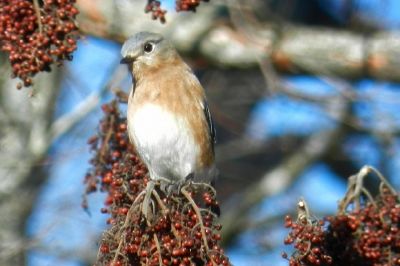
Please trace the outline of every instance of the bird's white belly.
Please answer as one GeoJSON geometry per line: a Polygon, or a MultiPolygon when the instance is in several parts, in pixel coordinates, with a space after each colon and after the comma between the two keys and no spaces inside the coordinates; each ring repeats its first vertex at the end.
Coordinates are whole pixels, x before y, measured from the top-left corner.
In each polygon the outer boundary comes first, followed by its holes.
{"type": "Polygon", "coordinates": [[[197,146],[194,141],[193,134],[185,120],[181,117],[176,116],[159,106],[152,104],[147,104],[137,109],[134,113],[132,119],[128,119],[128,128],[130,136],[134,143],[139,154],[149,169],[150,175],[152,179],[166,179],[180,181],[195,170],[196,161],[199,151],[197,146]]]}

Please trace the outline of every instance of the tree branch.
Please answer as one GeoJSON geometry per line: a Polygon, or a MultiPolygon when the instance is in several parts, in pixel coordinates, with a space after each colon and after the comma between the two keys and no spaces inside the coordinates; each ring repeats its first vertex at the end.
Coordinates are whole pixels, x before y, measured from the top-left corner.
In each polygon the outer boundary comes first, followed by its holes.
{"type": "Polygon", "coordinates": [[[125,71],[120,67],[116,67],[114,72],[109,79],[106,85],[105,85],[98,91],[93,92],[77,105],[74,110],[62,116],[52,123],[49,131],[51,143],[56,139],[62,135],[66,134],[70,130],[98,106],[102,98],[107,91],[110,90],[113,84],[118,84],[125,76],[125,71]]]}
{"type": "MultiPolygon", "coordinates": [[[[338,123],[339,126],[334,129],[320,132],[313,135],[302,145],[302,147],[286,159],[279,165],[270,171],[264,174],[260,180],[254,184],[249,186],[242,194],[239,201],[235,203],[235,208],[231,208],[222,218],[221,222],[224,226],[222,230],[222,238],[225,242],[225,244],[229,242],[242,231],[246,224],[249,224],[247,215],[251,209],[259,203],[265,198],[286,190],[301,173],[316,160],[329,150],[334,145],[342,132],[343,127],[343,123],[338,123]]],[[[338,120],[343,120],[348,114],[349,110],[348,102],[341,97],[332,102],[337,112],[336,116],[338,120]]]]}
{"type": "MultiPolygon", "coordinates": [[[[97,16],[102,15],[102,19],[93,20],[90,15],[83,13],[80,17],[80,25],[83,33],[116,40],[121,42],[128,38],[132,33],[141,30],[148,30],[159,31],[167,35],[171,39],[180,52],[197,54],[208,59],[208,62],[226,67],[245,68],[257,66],[260,60],[268,59],[274,67],[283,72],[295,74],[304,73],[333,76],[352,79],[357,79],[364,77],[394,81],[400,81],[400,32],[377,32],[368,36],[353,31],[349,31],[318,27],[300,27],[302,26],[258,22],[256,26],[250,24],[252,33],[247,37],[241,30],[234,30],[225,23],[215,23],[218,12],[224,6],[208,4],[201,6],[196,14],[181,14],[175,15],[169,14],[169,22],[166,26],[162,26],[157,22],[152,22],[148,16],[143,13],[142,8],[136,7],[146,4],[142,1],[119,7],[121,15],[117,26],[111,18],[111,8],[104,8],[102,14],[99,10],[97,16]],[[115,24],[110,28],[110,22],[115,24]]],[[[241,7],[234,5],[229,7],[231,11],[241,7]]],[[[243,14],[236,12],[235,19],[239,19],[243,14]]],[[[247,21],[243,18],[239,21],[247,21]]]]}

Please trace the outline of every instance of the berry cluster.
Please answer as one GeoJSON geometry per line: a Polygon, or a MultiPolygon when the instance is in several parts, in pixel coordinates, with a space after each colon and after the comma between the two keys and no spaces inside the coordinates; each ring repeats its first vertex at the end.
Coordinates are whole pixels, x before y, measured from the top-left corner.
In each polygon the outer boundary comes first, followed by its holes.
{"type": "MultiPolygon", "coordinates": [[[[343,265],[362,266],[393,266],[400,265],[400,197],[383,178],[380,187],[380,192],[374,199],[362,185],[363,175],[359,174],[354,178],[349,179],[349,190],[341,202],[338,214],[325,219],[329,226],[324,226],[324,221],[310,223],[306,220],[298,220],[294,223],[290,217],[285,217],[285,226],[291,230],[284,244],[293,245],[296,250],[289,259],[289,266],[333,265],[338,266],[343,265]]],[[[364,168],[361,172],[368,173],[369,168],[364,168]]],[[[287,253],[282,256],[288,258],[287,253]]]]}
{"type": "Polygon", "coordinates": [[[148,0],[148,2],[145,8],[145,12],[147,13],[151,12],[152,14],[152,19],[155,20],[159,19],[161,23],[165,23],[166,22],[165,15],[167,11],[161,8],[161,2],[156,0],[148,0]]]}
{"type": "Polygon", "coordinates": [[[108,194],[101,212],[109,215],[107,222],[111,227],[103,235],[96,264],[103,265],[201,265],[230,265],[229,261],[219,244],[221,225],[216,222],[217,218],[213,210],[218,208],[214,190],[209,184],[194,183],[186,184],[179,190],[174,190],[169,194],[164,193],[157,183],[152,193],[150,205],[151,215],[146,219],[142,213],[142,207],[145,189],[149,180],[146,168],[134,152],[127,135],[126,119],[120,115],[117,102],[113,100],[112,104],[102,106],[105,116],[100,123],[99,134],[89,139],[89,143],[95,155],[91,161],[93,167],[86,176],[87,193],[95,191],[99,188],[108,194]]]}
{"type": "MultiPolygon", "coordinates": [[[[290,216],[285,216],[285,227],[291,229],[289,235],[285,238],[284,243],[287,245],[293,245],[297,251],[289,260],[289,266],[312,265],[331,265],[332,261],[332,257],[328,255],[322,244],[324,240],[324,230],[323,232],[324,221],[312,221],[308,219],[299,219],[294,222],[290,216]]],[[[287,258],[287,254],[285,252],[282,257],[287,258]]]]}
{"type": "Polygon", "coordinates": [[[371,265],[375,266],[386,265],[400,265],[400,200],[398,195],[392,193],[388,188],[384,187],[374,201],[365,203],[361,208],[339,215],[326,218],[330,223],[326,237],[326,245],[327,249],[331,250],[332,256],[336,257],[337,265],[351,265],[357,263],[356,265],[371,265]]]}
{"type": "MultiPolygon", "coordinates": [[[[166,22],[165,15],[167,11],[166,10],[161,8],[161,1],[157,0],[148,0],[148,1],[145,8],[145,12],[148,13],[152,12],[152,19],[156,20],[159,19],[161,23],[165,23],[166,22]]],[[[176,0],[176,10],[177,12],[184,11],[190,11],[195,12],[197,8],[200,4],[202,1],[204,2],[208,2],[209,0],[176,0]]]]}
{"type": "MultiPolygon", "coordinates": [[[[63,60],[72,58],[71,53],[76,49],[77,29],[75,18],[79,11],[74,6],[75,0],[47,0],[41,1],[37,0],[33,1],[25,0],[0,1],[0,50],[9,53],[9,60],[11,64],[14,77],[19,77],[22,81],[24,86],[31,86],[33,76],[42,71],[50,71],[50,66],[54,63],[61,64],[63,60]]],[[[22,88],[22,83],[18,83],[18,88],[22,88]]]]}
{"type": "Polygon", "coordinates": [[[199,6],[202,1],[207,2],[210,0],[177,0],[176,3],[176,9],[178,12],[181,11],[190,11],[195,12],[197,7],[199,6]]]}

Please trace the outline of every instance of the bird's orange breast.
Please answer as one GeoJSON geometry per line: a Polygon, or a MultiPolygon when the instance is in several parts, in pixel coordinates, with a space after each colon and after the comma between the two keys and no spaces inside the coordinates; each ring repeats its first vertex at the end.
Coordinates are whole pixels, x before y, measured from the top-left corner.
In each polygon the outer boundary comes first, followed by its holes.
{"type": "Polygon", "coordinates": [[[197,168],[201,168],[210,167],[214,161],[214,155],[212,149],[210,137],[207,123],[203,109],[204,91],[197,79],[182,61],[177,61],[167,66],[169,67],[160,67],[149,69],[143,73],[141,73],[141,77],[138,81],[133,94],[129,100],[132,106],[131,112],[135,112],[145,104],[149,103],[157,105],[169,112],[183,118],[193,135],[195,142],[199,149],[199,155],[197,159],[197,168]]]}

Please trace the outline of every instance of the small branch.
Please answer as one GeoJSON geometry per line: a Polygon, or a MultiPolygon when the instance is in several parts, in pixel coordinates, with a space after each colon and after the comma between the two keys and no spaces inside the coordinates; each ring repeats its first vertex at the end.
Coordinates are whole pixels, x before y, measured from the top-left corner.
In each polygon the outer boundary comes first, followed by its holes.
{"type": "Polygon", "coordinates": [[[190,195],[185,188],[184,186],[181,190],[182,193],[190,203],[196,214],[199,219],[200,229],[202,234],[203,242],[205,246],[207,252],[209,252],[209,249],[205,232],[201,214],[196,204],[190,195]]]}
{"type": "Polygon", "coordinates": [[[379,177],[380,183],[380,190],[382,185],[387,187],[393,195],[398,195],[396,191],[379,171],[373,167],[365,164],[357,174],[350,177],[348,182],[348,186],[346,194],[342,201],[339,204],[339,213],[344,213],[349,205],[354,202],[355,206],[355,209],[358,210],[361,208],[361,199],[360,199],[362,192],[366,196],[371,203],[376,206],[375,201],[370,193],[364,186],[364,180],[371,172],[375,174],[379,177]]]}
{"type": "Polygon", "coordinates": [[[153,236],[153,237],[156,244],[156,247],[158,252],[159,258],[159,266],[162,266],[163,265],[162,261],[161,250],[159,241],[157,236],[155,232],[153,236]]]}
{"type": "Polygon", "coordinates": [[[112,90],[117,97],[120,102],[123,103],[127,103],[128,101],[129,94],[119,88],[116,88],[112,89],[112,90]]]}
{"type": "Polygon", "coordinates": [[[362,191],[367,198],[368,198],[369,202],[371,202],[374,206],[376,209],[377,205],[374,199],[371,194],[366,188],[362,188],[362,191]]]}
{"type": "MultiPolygon", "coordinates": [[[[182,187],[181,192],[186,198],[190,203],[198,218],[200,229],[202,235],[203,243],[205,247],[207,253],[209,253],[210,249],[209,248],[205,231],[205,228],[202,220],[202,216],[200,211],[198,207],[192,198],[190,194],[186,189],[186,187],[182,187]]],[[[213,259],[210,256],[210,260],[211,260],[213,265],[216,265],[213,259]]]]}
{"type": "Polygon", "coordinates": [[[85,117],[90,113],[97,107],[105,93],[115,84],[121,81],[124,77],[124,73],[121,67],[116,67],[108,79],[106,84],[98,91],[92,93],[88,96],[76,106],[74,110],[62,116],[52,123],[49,132],[51,142],[58,138],[62,135],[68,132],[76,125],[85,117]]]}
{"type": "Polygon", "coordinates": [[[50,133],[50,139],[53,141],[69,131],[91,112],[97,107],[103,94],[107,89],[105,86],[101,91],[93,93],[84,100],[77,105],[74,110],[67,114],[59,118],[51,124],[50,133]]]}
{"type": "MultiPolygon", "coordinates": [[[[225,243],[231,241],[236,235],[240,233],[243,228],[247,223],[247,215],[252,208],[265,198],[285,190],[305,168],[312,164],[316,159],[321,157],[335,145],[340,137],[344,126],[341,122],[338,127],[334,129],[320,132],[313,135],[297,150],[279,165],[275,168],[265,174],[259,181],[254,184],[249,186],[242,194],[241,201],[236,203],[234,207],[222,217],[222,223],[224,226],[222,229],[222,238],[225,243]]],[[[335,117],[340,121],[344,120],[349,114],[348,102],[345,98],[341,97],[336,101],[332,101],[332,107],[335,106],[335,117]]]]}
{"type": "Polygon", "coordinates": [[[41,34],[43,31],[43,27],[41,21],[40,6],[38,0],[33,0],[34,9],[36,14],[37,20],[39,31],[41,34]]]}
{"type": "Polygon", "coordinates": [[[377,175],[381,182],[382,183],[390,190],[393,195],[397,195],[397,192],[392,186],[380,172],[375,168],[371,166],[368,165],[363,167],[367,167],[369,172],[373,172],[377,175]]]}
{"type": "Polygon", "coordinates": [[[354,198],[354,194],[353,192],[356,185],[356,181],[357,177],[356,175],[353,175],[349,177],[348,182],[347,189],[346,193],[344,197],[339,203],[339,213],[343,214],[346,210],[347,207],[354,198]]]}
{"type": "Polygon", "coordinates": [[[310,216],[310,212],[308,206],[306,202],[302,197],[298,202],[297,205],[297,219],[301,221],[307,220],[305,221],[309,222],[310,216]]]}
{"type": "Polygon", "coordinates": [[[145,189],[145,193],[146,192],[143,200],[142,205],[141,211],[144,216],[145,217],[147,222],[149,222],[150,218],[148,215],[148,209],[150,205],[152,192],[154,189],[155,185],[155,181],[151,179],[150,179],[147,184],[145,189]]]}
{"type": "MultiPolygon", "coordinates": [[[[153,191],[153,195],[156,199],[157,202],[165,214],[166,213],[169,211],[165,205],[162,201],[160,197],[156,191],[154,189],[153,191]]],[[[175,224],[171,224],[171,228],[174,235],[176,239],[180,240],[181,238],[176,229],[174,225],[175,224]]]]}
{"type": "MultiPolygon", "coordinates": [[[[105,137],[104,143],[100,150],[99,155],[100,153],[100,159],[103,163],[104,162],[104,158],[105,154],[108,150],[108,147],[109,141],[113,133],[113,129],[111,128],[109,128],[105,137]]],[[[111,116],[110,120],[110,124],[114,124],[115,117],[113,116],[111,116]]]]}
{"type": "Polygon", "coordinates": [[[122,227],[119,228],[119,232],[117,236],[120,240],[119,241],[117,249],[116,249],[114,257],[111,265],[115,265],[119,255],[121,255],[121,251],[125,241],[124,230],[128,227],[130,223],[131,217],[135,211],[135,210],[138,205],[134,203],[132,203],[128,212],[126,216],[126,218],[122,227]]]}

